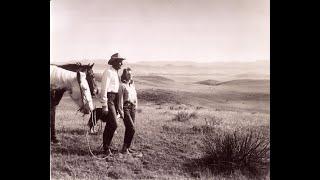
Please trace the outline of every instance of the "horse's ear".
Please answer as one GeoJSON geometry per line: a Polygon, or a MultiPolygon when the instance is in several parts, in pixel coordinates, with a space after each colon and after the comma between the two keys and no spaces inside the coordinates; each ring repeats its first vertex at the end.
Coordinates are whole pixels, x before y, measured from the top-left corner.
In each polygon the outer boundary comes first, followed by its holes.
{"type": "Polygon", "coordinates": [[[94,63],[89,67],[93,68],[94,64],[94,63]]]}

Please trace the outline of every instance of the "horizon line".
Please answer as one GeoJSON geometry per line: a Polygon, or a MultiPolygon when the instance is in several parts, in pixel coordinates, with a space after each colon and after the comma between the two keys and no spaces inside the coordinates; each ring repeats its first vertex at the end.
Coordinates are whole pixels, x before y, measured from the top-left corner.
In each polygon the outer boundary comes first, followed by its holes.
{"type": "MultiPolygon", "coordinates": [[[[239,63],[258,62],[270,62],[270,59],[259,59],[255,60],[223,60],[209,61],[205,61],[187,60],[130,60],[130,62],[135,63],[155,63],[153,62],[159,63],[164,62],[162,63],[171,62],[178,62],[183,63],[181,62],[198,63],[228,63],[235,62],[239,63]]],[[[92,61],[106,61],[107,63],[108,59],[107,58],[103,59],[104,58],[93,58],[91,59],[86,58],[82,59],[76,60],[69,59],[71,60],[51,60],[50,58],[50,63],[66,63],[71,62],[92,61]]],[[[127,61],[128,63],[128,60],[127,61]]]]}

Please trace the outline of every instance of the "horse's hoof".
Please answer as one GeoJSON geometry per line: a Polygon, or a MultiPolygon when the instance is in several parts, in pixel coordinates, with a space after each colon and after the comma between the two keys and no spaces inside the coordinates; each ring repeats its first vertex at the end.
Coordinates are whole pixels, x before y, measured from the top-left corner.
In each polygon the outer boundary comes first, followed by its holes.
{"type": "Polygon", "coordinates": [[[104,150],[104,155],[107,156],[112,156],[113,154],[111,151],[111,149],[108,149],[104,150]]]}

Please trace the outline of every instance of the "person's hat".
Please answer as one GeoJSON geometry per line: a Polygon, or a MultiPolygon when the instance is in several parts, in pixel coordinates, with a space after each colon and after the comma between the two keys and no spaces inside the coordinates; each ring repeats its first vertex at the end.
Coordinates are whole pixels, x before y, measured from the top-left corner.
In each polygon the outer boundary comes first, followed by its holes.
{"type": "Polygon", "coordinates": [[[121,60],[125,60],[125,58],[120,57],[119,53],[115,53],[117,54],[113,54],[108,62],[109,65],[112,65],[115,61],[119,60],[123,61],[121,60]]]}

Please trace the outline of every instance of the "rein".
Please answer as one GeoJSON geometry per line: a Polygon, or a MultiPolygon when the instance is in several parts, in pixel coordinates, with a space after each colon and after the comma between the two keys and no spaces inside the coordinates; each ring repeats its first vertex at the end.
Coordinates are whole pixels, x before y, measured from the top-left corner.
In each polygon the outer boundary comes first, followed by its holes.
{"type": "MultiPolygon", "coordinates": [[[[95,155],[92,151],[89,140],[88,135],[89,137],[90,132],[89,132],[90,130],[91,129],[87,130],[86,135],[86,139],[88,146],[90,154],[96,159],[100,160],[104,160],[108,158],[108,156],[101,158],[95,155]]],[[[91,114],[91,120],[93,125],[92,127],[94,131],[94,126],[95,126],[97,122],[96,117],[96,113],[94,110],[91,114]]],[[[97,133],[99,133],[101,131],[102,127],[102,121],[101,124],[97,133]]],[[[102,145],[102,143],[100,146],[101,149],[102,145]]]]}
{"type": "MultiPolygon", "coordinates": [[[[89,139],[88,137],[90,133],[90,128],[88,131],[87,129],[86,135],[86,139],[88,146],[89,151],[92,156],[96,159],[101,160],[106,160],[104,159],[108,158],[108,156],[101,158],[95,155],[92,151],[90,144],[89,139]]],[[[81,94],[82,104],[83,102],[83,107],[78,110],[79,112],[82,108],[86,107],[84,106],[88,103],[88,101],[85,105],[83,97],[83,91],[81,87],[80,80],[80,74],[81,73],[77,72],[77,80],[79,84],[81,94]]],[[[93,131],[94,129],[94,124],[95,126],[97,122],[96,117],[96,111],[92,111],[90,115],[91,116],[91,120],[93,125],[93,131]]],[[[101,132],[102,126],[102,121],[101,124],[98,132],[101,132]]],[[[101,149],[102,145],[102,143],[100,147],[101,149]]]]}
{"type": "Polygon", "coordinates": [[[81,86],[80,73],[81,72],[77,72],[77,81],[79,85],[81,96],[82,104],[83,106],[77,111],[79,111],[84,108],[86,104],[88,104],[87,102],[85,105],[83,97],[83,91],[81,86]]]}

